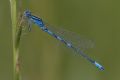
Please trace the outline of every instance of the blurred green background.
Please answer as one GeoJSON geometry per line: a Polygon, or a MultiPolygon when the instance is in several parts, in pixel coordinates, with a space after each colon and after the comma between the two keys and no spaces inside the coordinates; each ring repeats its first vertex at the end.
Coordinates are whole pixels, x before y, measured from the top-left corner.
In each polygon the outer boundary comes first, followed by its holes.
{"type": "MultiPolygon", "coordinates": [[[[120,36],[119,38],[120,30],[120,4],[119,6],[120,2],[119,0],[21,0],[22,2],[22,10],[30,9],[33,13],[40,17],[45,21],[52,25],[70,30],[70,31],[75,32],[81,35],[84,35],[89,38],[94,40],[96,45],[95,48],[86,51],[87,54],[99,62],[105,67],[105,71],[100,71],[97,69],[87,61],[80,56],[74,54],[74,52],[67,48],[63,45],[58,45],[61,43],[55,39],[47,34],[41,31],[37,26],[33,25],[32,30],[32,31],[27,33],[23,33],[20,46],[21,71],[22,80],[120,80],[120,61],[120,51],[119,47],[120,43],[120,36]]],[[[13,76],[12,47],[12,31],[10,13],[10,7],[9,0],[0,0],[0,80],[13,80],[13,76]]]]}

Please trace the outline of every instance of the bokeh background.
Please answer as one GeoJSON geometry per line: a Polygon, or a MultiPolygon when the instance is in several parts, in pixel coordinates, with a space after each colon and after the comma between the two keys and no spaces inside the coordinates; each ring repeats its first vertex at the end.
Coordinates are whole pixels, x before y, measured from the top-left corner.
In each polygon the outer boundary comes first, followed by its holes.
{"type": "MultiPolygon", "coordinates": [[[[47,34],[41,31],[37,26],[33,25],[32,30],[31,32],[23,32],[23,35],[21,39],[20,49],[21,71],[21,76],[22,80],[120,80],[120,51],[119,47],[120,43],[120,36],[119,38],[120,32],[120,1],[118,0],[21,0],[22,4],[20,5],[22,11],[29,9],[35,14],[40,17],[45,21],[52,25],[62,28],[64,28],[77,33],[81,35],[84,35],[89,38],[94,40],[95,44],[95,48],[86,51],[87,54],[99,62],[105,67],[105,71],[101,71],[97,69],[82,57],[77,55],[71,50],[60,44],[60,42],[55,39],[47,34]]],[[[13,76],[12,47],[12,31],[10,13],[10,7],[9,0],[0,0],[0,80],[13,80],[13,76]]]]}

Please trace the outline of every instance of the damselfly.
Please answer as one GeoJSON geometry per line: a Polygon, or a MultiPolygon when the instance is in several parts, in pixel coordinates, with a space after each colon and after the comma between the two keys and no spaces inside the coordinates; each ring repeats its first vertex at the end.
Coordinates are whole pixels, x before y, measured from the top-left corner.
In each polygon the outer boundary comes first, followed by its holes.
{"type": "MultiPolygon", "coordinates": [[[[28,10],[27,9],[24,13],[24,16],[27,20],[29,24],[33,23],[40,27],[42,31],[46,32],[47,33],[55,38],[60,41],[64,44],[69,48],[70,48],[81,55],[83,57],[87,60],[93,64],[98,68],[101,70],[104,70],[103,66],[101,65],[97,62],[85,54],[83,53],[83,49],[87,48],[89,46],[84,46],[87,45],[87,41],[86,40],[84,44],[84,38],[82,41],[82,39],[78,37],[76,37],[80,39],[78,39],[79,41],[79,43],[76,43],[77,39],[76,41],[72,41],[72,39],[68,38],[58,31],[55,30],[44,22],[43,20],[42,22],[42,19],[35,16],[31,14],[32,13],[28,10]]],[[[31,27],[31,25],[28,26],[31,27]]],[[[67,32],[62,32],[65,33],[67,32]]]]}

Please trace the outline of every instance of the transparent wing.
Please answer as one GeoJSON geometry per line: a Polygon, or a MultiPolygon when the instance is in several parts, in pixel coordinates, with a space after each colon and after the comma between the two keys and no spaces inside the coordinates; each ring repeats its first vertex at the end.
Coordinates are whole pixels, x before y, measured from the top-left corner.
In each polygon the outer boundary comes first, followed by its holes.
{"type": "Polygon", "coordinates": [[[62,29],[57,27],[49,26],[49,25],[45,23],[45,26],[50,30],[62,38],[68,42],[72,43],[73,46],[79,50],[83,50],[83,51],[87,49],[95,47],[94,46],[94,41],[86,38],[87,37],[81,36],[73,32],[69,31],[65,29],[62,29]]]}

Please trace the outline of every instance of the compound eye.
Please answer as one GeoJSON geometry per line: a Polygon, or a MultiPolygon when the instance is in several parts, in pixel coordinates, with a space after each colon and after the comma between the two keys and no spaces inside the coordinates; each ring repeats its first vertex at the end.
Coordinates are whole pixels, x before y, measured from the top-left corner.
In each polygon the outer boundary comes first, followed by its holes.
{"type": "Polygon", "coordinates": [[[29,10],[27,10],[24,12],[24,16],[29,17],[30,17],[31,13],[29,10]]]}

